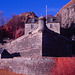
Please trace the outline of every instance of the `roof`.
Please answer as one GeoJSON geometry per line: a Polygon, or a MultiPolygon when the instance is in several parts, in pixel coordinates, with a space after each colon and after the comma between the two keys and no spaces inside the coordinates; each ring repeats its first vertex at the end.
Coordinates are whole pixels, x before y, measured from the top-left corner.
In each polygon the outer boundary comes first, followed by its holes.
{"type": "Polygon", "coordinates": [[[57,17],[53,16],[50,14],[51,15],[47,15],[47,23],[59,23],[60,21],[57,17]]]}
{"type": "MultiPolygon", "coordinates": [[[[47,16],[47,23],[59,23],[60,22],[58,18],[50,14],[48,15],[47,16]]],[[[34,18],[28,18],[26,23],[38,23],[38,18],[36,17],[32,17],[34,18]]],[[[46,19],[46,16],[45,17],[46,19]]]]}
{"type": "Polygon", "coordinates": [[[36,17],[32,18],[28,18],[27,22],[25,23],[37,23],[38,22],[38,18],[36,17]]]}
{"type": "MultiPolygon", "coordinates": [[[[51,17],[55,17],[54,16],[50,14],[48,15],[47,16],[47,18],[51,17]]],[[[45,16],[45,17],[46,17],[46,16],[45,16]]]]}

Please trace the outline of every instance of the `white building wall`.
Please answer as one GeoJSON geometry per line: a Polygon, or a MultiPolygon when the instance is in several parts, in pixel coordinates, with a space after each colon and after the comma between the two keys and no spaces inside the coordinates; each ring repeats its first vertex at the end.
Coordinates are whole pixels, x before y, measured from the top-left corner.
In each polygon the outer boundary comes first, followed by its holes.
{"type": "Polygon", "coordinates": [[[55,32],[60,34],[60,23],[47,23],[47,27],[51,30],[55,32]],[[52,25],[51,29],[50,26],[50,25],[52,25]]]}
{"type": "Polygon", "coordinates": [[[0,60],[1,58],[1,53],[0,55],[0,60]]]}
{"type": "Polygon", "coordinates": [[[25,35],[26,35],[35,30],[38,28],[38,24],[36,23],[28,23],[30,24],[25,24],[25,35]],[[31,25],[33,25],[33,28],[31,28],[31,25]]]}

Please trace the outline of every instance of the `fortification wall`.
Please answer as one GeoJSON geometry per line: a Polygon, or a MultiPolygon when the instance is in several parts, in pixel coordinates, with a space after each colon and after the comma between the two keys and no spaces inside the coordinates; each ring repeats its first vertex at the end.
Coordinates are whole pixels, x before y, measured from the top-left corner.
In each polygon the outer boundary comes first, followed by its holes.
{"type": "Polygon", "coordinates": [[[51,70],[55,63],[53,58],[16,58],[12,59],[1,59],[0,62],[0,69],[8,70],[12,71],[16,73],[28,75],[51,75],[51,70]]]}
{"type": "Polygon", "coordinates": [[[71,44],[70,40],[66,38],[59,34],[57,34],[47,29],[44,33],[43,31],[42,40],[42,48],[43,46],[42,51],[43,56],[47,56],[56,57],[62,57],[71,56],[72,54],[71,44]]]}
{"type": "Polygon", "coordinates": [[[60,58],[62,57],[58,58],[47,57],[45,58],[20,58],[6,59],[1,59],[0,62],[0,69],[2,69],[12,71],[16,73],[22,74],[20,73],[27,75],[75,75],[75,65],[74,67],[75,63],[75,58],[71,57],[72,58],[60,58]]]}
{"type": "Polygon", "coordinates": [[[37,33],[39,32],[32,34],[31,34],[27,36],[22,36],[22,39],[21,37],[16,40],[13,42],[12,42],[6,46],[6,50],[7,49],[9,53],[20,53],[21,56],[28,57],[41,57],[42,55],[42,33],[37,33]]]}

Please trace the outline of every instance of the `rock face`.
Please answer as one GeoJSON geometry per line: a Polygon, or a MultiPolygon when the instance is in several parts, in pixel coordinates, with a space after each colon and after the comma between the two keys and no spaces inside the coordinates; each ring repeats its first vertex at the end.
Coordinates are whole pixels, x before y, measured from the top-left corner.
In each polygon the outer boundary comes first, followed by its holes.
{"type": "Polygon", "coordinates": [[[61,26],[62,29],[66,29],[66,32],[65,30],[61,30],[61,32],[62,34],[68,36],[66,37],[72,38],[72,36],[75,36],[75,0],[72,0],[67,4],[57,13],[56,17],[59,17],[60,18],[61,26]],[[64,34],[64,32],[65,32],[65,33],[64,34]]]}
{"type": "Polygon", "coordinates": [[[38,17],[34,14],[36,13],[30,12],[26,12],[24,13],[23,13],[19,15],[15,16],[10,20],[8,21],[6,25],[4,25],[4,29],[5,29],[8,36],[7,37],[14,39],[15,39],[23,35],[24,35],[24,30],[25,22],[26,22],[28,18],[34,17],[38,17]]]}
{"type": "Polygon", "coordinates": [[[62,8],[56,15],[56,16],[60,18],[61,22],[61,27],[64,28],[70,28],[72,25],[72,23],[75,23],[75,0],[73,0],[71,1],[62,8]]]}

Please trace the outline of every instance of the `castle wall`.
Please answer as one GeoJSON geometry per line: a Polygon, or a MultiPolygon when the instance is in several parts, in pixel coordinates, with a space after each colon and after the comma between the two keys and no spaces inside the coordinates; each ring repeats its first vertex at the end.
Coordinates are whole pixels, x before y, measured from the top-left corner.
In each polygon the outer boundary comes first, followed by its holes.
{"type": "Polygon", "coordinates": [[[20,56],[25,57],[42,57],[42,33],[37,34],[39,33],[37,32],[38,33],[31,34],[27,36],[22,37],[22,40],[21,37],[16,40],[16,41],[10,43],[12,44],[8,44],[6,48],[7,49],[9,53],[20,53],[20,56]],[[21,39],[21,40],[20,41],[20,39],[21,39]]]}
{"type": "Polygon", "coordinates": [[[60,58],[62,57],[58,58],[57,57],[55,58],[52,57],[48,58],[50,57],[42,58],[21,58],[23,57],[19,58],[7,59],[1,59],[0,62],[0,69],[11,71],[15,72],[16,73],[21,74],[21,73],[25,75],[75,75],[75,65],[74,67],[75,63],[75,58],[74,57],[68,58],[70,57],[66,58],[60,58]]]}
{"type": "Polygon", "coordinates": [[[0,62],[0,69],[2,69],[12,71],[19,74],[32,75],[53,75],[51,74],[52,70],[51,70],[55,63],[54,59],[52,58],[14,58],[12,59],[1,59],[0,62]]]}
{"type": "Polygon", "coordinates": [[[43,46],[42,51],[42,55],[45,56],[58,57],[62,57],[71,56],[72,54],[71,44],[69,40],[68,39],[64,37],[59,34],[57,34],[49,30],[45,30],[47,31],[43,32],[42,37],[42,48],[43,46]]]}
{"type": "Polygon", "coordinates": [[[20,37],[18,40],[13,43],[13,42],[5,48],[10,52],[8,53],[20,53],[18,54],[22,57],[36,57],[49,56],[53,57],[64,56],[62,57],[67,56],[71,56],[72,54],[71,44],[70,40],[66,38],[61,35],[54,32],[47,28],[44,17],[42,15],[39,19],[39,25],[38,29],[34,31],[30,34],[26,35],[28,36],[25,35],[24,37],[20,37]]]}

